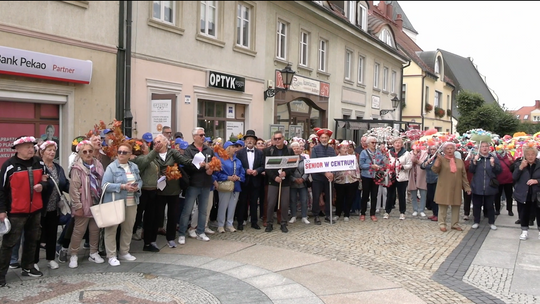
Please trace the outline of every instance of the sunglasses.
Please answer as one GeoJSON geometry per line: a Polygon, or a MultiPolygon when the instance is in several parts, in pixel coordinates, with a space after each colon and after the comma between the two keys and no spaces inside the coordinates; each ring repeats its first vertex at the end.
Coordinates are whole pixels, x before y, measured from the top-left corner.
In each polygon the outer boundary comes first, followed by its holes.
{"type": "Polygon", "coordinates": [[[198,134],[199,137],[205,137],[205,134],[198,134]]]}
{"type": "Polygon", "coordinates": [[[127,151],[119,150],[116,152],[120,155],[126,155],[130,154],[130,151],[127,151]]]}
{"type": "Polygon", "coordinates": [[[274,140],[281,140],[283,138],[281,137],[277,138],[274,138],[274,140]]]}
{"type": "Polygon", "coordinates": [[[93,150],[84,150],[81,152],[85,155],[88,154],[92,154],[93,152],[93,150]]]}

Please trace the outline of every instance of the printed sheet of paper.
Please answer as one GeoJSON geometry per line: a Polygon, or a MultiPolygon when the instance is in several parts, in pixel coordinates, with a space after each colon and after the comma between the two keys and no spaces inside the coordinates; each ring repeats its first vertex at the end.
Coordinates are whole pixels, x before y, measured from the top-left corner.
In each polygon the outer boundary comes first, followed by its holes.
{"type": "Polygon", "coordinates": [[[204,161],[205,161],[205,157],[201,152],[197,152],[199,153],[195,154],[193,159],[192,162],[196,167],[198,169],[200,169],[200,165],[199,164],[204,161]]]}

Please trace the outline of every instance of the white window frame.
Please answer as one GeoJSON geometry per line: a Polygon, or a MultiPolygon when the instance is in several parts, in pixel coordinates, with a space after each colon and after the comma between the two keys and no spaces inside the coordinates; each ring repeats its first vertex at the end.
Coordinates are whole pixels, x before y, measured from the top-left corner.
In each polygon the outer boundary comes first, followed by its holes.
{"type": "Polygon", "coordinates": [[[401,101],[402,104],[406,104],[407,90],[407,85],[408,84],[404,83],[402,84],[401,101]]]}
{"type": "Polygon", "coordinates": [[[358,77],[357,82],[360,84],[364,84],[364,71],[365,61],[365,57],[361,55],[359,55],[358,60],[358,77]]]}
{"type": "Polygon", "coordinates": [[[441,101],[442,97],[442,93],[438,91],[435,91],[434,98],[434,107],[437,107],[442,108],[441,104],[442,100],[441,101]]]}
{"type": "Polygon", "coordinates": [[[300,43],[299,51],[300,49],[299,60],[299,65],[307,67],[309,62],[309,40],[310,36],[308,32],[303,30],[301,30],[300,34],[300,38],[299,45],[300,43]]]}
{"type": "Polygon", "coordinates": [[[389,29],[383,28],[379,35],[379,39],[388,45],[392,47],[394,46],[393,37],[389,29]]]}
{"type": "Polygon", "coordinates": [[[324,39],[320,38],[319,40],[318,55],[318,70],[321,71],[326,72],[327,70],[327,61],[328,45],[328,41],[324,39]]]}
{"type": "Polygon", "coordinates": [[[201,15],[203,6],[206,8],[204,9],[205,13],[204,20],[199,15],[199,21],[201,24],[204,22],[204,32],[202,27],[200,28],[199,33],[199,34],[210,37],[215,38],[219,37],[218,36],[218,26],[219,22],[218,17],[219,12],[218,9],[218,1],[200,1],[201,11],[201,15]],[[210,23],[208,18],[209,18],[211,9],[215,10],[214,11],[214,35],[210,34],[209,31],[209,27],[210,23]]]}
{"type": "Polygon", "coordinates": [[[379,63],[375,63],[374,68],[374,79],[373,84],[374,88],[379,88],[380,65],[379,63]]]}
{"type": "Polygon", "coordinates": [[[515,116],[517,117],[515,118],[520,119],[520,115],[519,114],[515,116]]]}
{"type": "Polygon", "coordinates": [[[236,28],[237,33],[236,46],[251,49],[251,39],[252,15],[252,11],[253,13],[252,7],[248,6],[243,3],[238,3],[237,9],[236,28]],[[247,33],[244,33],[244,28],[247,27],[247,33]],[[247,19],[243,17],[247,11],[247,19]],[[243,44],[247,41],[247,45],[243,44]]]}
{"type": "Polygon", "coordinates": [[[367,8],[362,5],[359,3],[358,5],[356,25],[360,27],[362,30],[366,31],[367,29],[367,8]]]}
{"type": "Polygon", "coordinates": [[[397,72],[393,70],[392,69],[391,76],[391,93],[395,93],[396,86],[397,80],[397,72]]]}
{"type": "Polygon", "coordinates": [[[345,13],[349,21],[353,24],[355,24],[356,20],[356,12],[357,8],[356,5],[356,1],[345,1],[345,13]]]}
{"type": "Polygon", "coordinates": [[[152,18],[157,21],[169,24],[176,25],[175,23],[176,17],[176,1],[156,1],[152,1],[152,18]],[[172,8],[171,6],[170,9],[172,13],[171,17],[171,21],[169,21],[165,20],[165,9],[164,2],[169,2],[172,4],[172,8]],[[159,5],[160,10],[159,14],[159,18],[155,17],[154,14],[154,5],[157,2],[159,5]]]}
{"type": "Polygon", "coordinates": [[[447,95],[447,109],[450,109],[451,111],[451,108],[450,95],[447,95]]]}
{"type": "Polygon", "coordinates": [[[383,88],[382,86],[383,91],[388,91],[388,81],[389,71],[388,67],[383,67],[383,88]]]}
{"type": "Polygon", "coordinates": [[[345,57],[345,80],[349,80],[349,82],[352,78],[352,72],[353,56],[353,52],[349,50],[346,50],[345,57]]]}
{"type": "Polygon", "coordinates": [[[276,57],[279,59],[286,60],[287,58],[287,44],[288,24],[282,20],[278,20],[277,24],[276,41],[276,57]]]}
{"type": "MultiPolygon", "coordinates": [[[[525,114],[523,118],[523,120],[528,120],[529,116],[528,114],[525,114]]],[[[536,117],[538,116],[534,116],[532,117],[536,117]]]]}
{"type": "Polygon", "coordinates": [[[440,74],[440,70],[439,57],[437,57],[435,61],[434,70],[435,74],[438,74],[436,75],[440,74]]]}

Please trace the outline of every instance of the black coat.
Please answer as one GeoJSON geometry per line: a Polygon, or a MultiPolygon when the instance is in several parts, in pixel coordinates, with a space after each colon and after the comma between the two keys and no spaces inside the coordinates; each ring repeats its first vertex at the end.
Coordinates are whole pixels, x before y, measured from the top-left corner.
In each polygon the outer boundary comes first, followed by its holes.
{"type": "MultiPolygon", "coordinates": [[[[276,146],[272,146],[265,149],[264,152],[265,156],[293,156],[295,155],[293,151],[290,147],[284,146],[282,150],[284,154],[280,155],[278,154],[278,150],[276,146]]],[[[275,180],[276,177],[279,176],[278,169],[265,169],[268,185],[279,186],[279,184],[275,180]]],[[[284,186],[289,187],[292,181],[292,175],[297,168],[289,168],[284,170],[286,176],[282,183],[282,187],[284,186]]]]}
{"type": "MultiPolygon", "coordinates": [[[[254,155],[253,170],[258,171],[256,176],[245,174],[245,182],[241,184],[242,188],[247,187],[260,187],[264,176],[262,174],[265,170],[264,168],[265,164],[264,159],[264,155],[262,151],[256,148],[252,148],[254,149],[254,155]]],[[[236,152],[236,156],[241,162],[243,167],[246,172],[249,168],[249,164],[247,154],[247,147],[236,152]]]]}

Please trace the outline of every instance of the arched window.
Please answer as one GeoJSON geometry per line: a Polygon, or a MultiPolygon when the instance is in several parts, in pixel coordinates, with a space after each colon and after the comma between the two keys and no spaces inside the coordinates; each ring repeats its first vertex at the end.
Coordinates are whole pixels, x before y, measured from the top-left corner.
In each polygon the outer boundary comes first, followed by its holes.
{"type": "Polygon", "coordinates": [[[435,63],[435,65],[434,70],[436,74],[441,74],[441,65],[442,67],[441,57],[437,56],[435,63]]]}
{"type": "Polygon", "coordinates": [[[379,39],[387,44],[392,47],[394,46],[393,37],[391,33],[388,29],[384,29],[380,32],[379,37],[379,39]]]}

